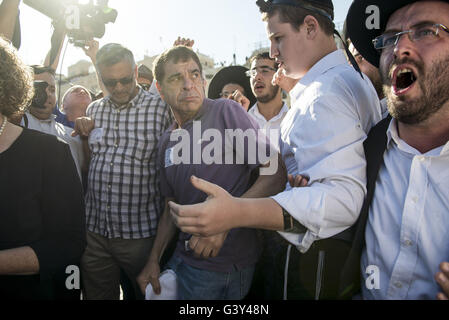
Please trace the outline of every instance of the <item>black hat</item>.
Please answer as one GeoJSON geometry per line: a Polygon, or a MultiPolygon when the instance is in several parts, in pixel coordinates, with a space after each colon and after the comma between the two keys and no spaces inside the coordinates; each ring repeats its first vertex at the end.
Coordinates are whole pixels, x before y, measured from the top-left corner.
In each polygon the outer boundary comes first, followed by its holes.
{"type": "Polygon", "coordinates": [[[208,98],[212,99],[216,99],[220,98],[220,94],[224,86],[230,83],[234,83],[238,84],[243,87],[245,91],[245,95],[250,101],[250,108],[255,104],[257,100],[253,94],[250,83],[250,78],[245,75],[246,71],[248,71],[248,68],[241,66],[230,66],[222,69],[215,74],[211,81],[209,85],[208,94],[208,98]]]}
{"type": "MultiPolygon", "coordinates": [[[[396,0],[392,1],[378,0],[354,0],[348,12],[346,20],[346,27],[348,36],[356,49],[364,58],[374,66],[379,67],[380,53],[374,47],[372,40],[383,33],[390,17],[394,12],[403,7],[418,1],[420,0],[396,0]],[[376,13],[377,7],[379,10],[379,25],[370,20],[374,18],[376,13]],[[373,27],[370,29],[371,23],[373,27]]],[[[444,2],[449,2],[449,0],[440,0],[444,2]]]]}
{"type": "Polygon", "coordinates": [[[334,17],[334,8],[332,0],[305,0],[301,1],[291,0],[257,0],[256,4],[257,4],[262,12],[268,11],[272,5],[288,5],[298,7],[312,11],[324,16],[333,21],[334,17]]]}

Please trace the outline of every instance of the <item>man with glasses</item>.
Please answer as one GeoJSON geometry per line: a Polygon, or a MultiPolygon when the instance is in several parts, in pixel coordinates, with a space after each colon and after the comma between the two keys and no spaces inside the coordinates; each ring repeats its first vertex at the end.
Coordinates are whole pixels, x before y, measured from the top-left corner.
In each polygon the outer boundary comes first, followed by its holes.
{"type": "Polygon", "coordinates": [[[249,110],[249,114],[256,120],[262,130],[266,130],[266,135],[271,138],[270,141],[279,151],[279,143],[280,125],[285,116],[288,111],[288,106],[282,101],[282,91],[280,87],[271,83],[279,65],[270,57],[268,52],[264,52],[253,56],[250,60],[250,69],[245,73],[250,79],[251,88],[253,93],[257,100],[256,104],[249,110]]]}
{"type": "Polygon", "coordinates": [[[96,66],[100,77],[110,95],[92,103],[87,110],[87,117],[78,118],[75,123],[75,134],[79,134],[90,148],[91,156],[88,178],[88,191],[86,197],[87,247],[82,259],[82,275],[85,299],[119,299],[120,267],[133,282],[137,298],[142,298],[135,281],[136,276],[143,267],[148,253],[151,249],[162,207],[156,161],[157,145],[160,136],[170,123],[170,110],[160,98],[140,88],[137,83],[138,71],[131,51],[119,44],[107,44],[100,49],[96,56],[96,66]]]}
{"type": "Polygon", "coordinates": [[[345,279],[356,288],[362,275],[361,291],[364,299],[449,299],[449,262],[449,233],[449,70],[447,66],[449,62],[449,1],[391,1],[355,0],[348,12],[347,27],[349,35],[356,49],[372,64],[379,67],[391,116],[379,123],[370,133],[365,146],[365,150],[368,163],[368,195],[362,210],[356,237],[352,251],[352,258],[345,273],[345,279]],[[378,6],[382,25],[373,29],[367,27],[370,18],[367,7],[378,6]]]}

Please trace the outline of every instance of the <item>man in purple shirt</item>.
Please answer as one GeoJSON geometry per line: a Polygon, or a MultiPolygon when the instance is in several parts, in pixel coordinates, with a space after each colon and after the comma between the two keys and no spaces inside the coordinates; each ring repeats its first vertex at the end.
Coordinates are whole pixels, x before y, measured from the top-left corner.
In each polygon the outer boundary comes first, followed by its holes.
{"type": "MultiPolygon", "coordinates": [[[[259,135],[258,126],[236,102],[227,99],[211,100],[205,98],[205,81],[202,75],[202,66],[196,54],[189,47],[177,46],[161,54],[155,62],[155,75],[158,89],[165,102],[171,106],[176,122],[160,139],[158,160],[160,168],[161,192],[166,199],[165,210],[159,224],[155,243],[146,265],[137,279],[143,293],[150,282],[155,293],[160,295],[161,289],[159,281],[161,257],[168,243],[175,235],[176,227],[170,215],[168,203],[174,201],[187,205],[199,203],[206,199],[206,194],[194,188],[190,180],[199,177],[213,181],[235,197],[258,197],[275,193],[285,188],[286,179],[285,167],[279,161],[279,156],[271,146],[264,135],[259,135]],[[256,169],[260,169],[260,174],[254,185],[250,188],[251,173],[256,169]],[[271,150],[267,157],[267,149],[271,150]]],[[[178,299],[243,299],[247,293],[251,284],[254,270],[260,251],[260,246],[256,232],[252,229],[239,228],[210,237],[200,237],[180,232],[175,251],[167,266],[177,274],[178,299]]]]}

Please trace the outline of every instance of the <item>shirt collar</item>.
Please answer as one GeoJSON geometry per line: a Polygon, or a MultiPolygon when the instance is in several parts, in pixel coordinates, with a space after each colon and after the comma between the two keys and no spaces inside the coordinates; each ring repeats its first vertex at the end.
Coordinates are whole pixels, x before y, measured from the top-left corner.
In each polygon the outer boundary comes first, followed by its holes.
{"type": "MultiPolygon", "coordinates": [[[[390,123],[389,127],[387,131],[387,149],[389,149],[395,145],[401,150],[405,152],[409,153],[413,155],[423,155],[423,154],[414,148],[410,146],[403,140],[399,136],[397,124],[397,120],[393,118],[390,123]]],[[[431,150],[425,154],[427,156],[438,156],[449,153],[449,140],[445,145],[431,150]]]]}
{"type": "Polygon", "coordinates": [[[298,98],[308,86],[312,83],[321,75],[327,71],[341,64],[348,65],[348,63],[343,50],[336,50],[331,53],[327,55],[317,62],[306,74],[295,86],[290,92],[290,95],[295,98],[298,98]]]}
{"type": "Polygon", "coordinates": [[[268,121],[265,118],[260,112],[258,107],[258,103],[257,103],[247,112],[258,118],[267,122],[273,122],[278,120],[282,118],[284,114],[288,112],[289,111],[288,106],[284,103],[279,113],[274,117],[268,121]]]}
{"type": "Polygon", "coordinates": [[[31,116],[33,118],[37,121],[41,122],[42,123],[51,123],[56,120],[56,115],[53,114],[47,119],[42,120],[37,118],[29,112],[26,112],[27,116],[31,116]]]}

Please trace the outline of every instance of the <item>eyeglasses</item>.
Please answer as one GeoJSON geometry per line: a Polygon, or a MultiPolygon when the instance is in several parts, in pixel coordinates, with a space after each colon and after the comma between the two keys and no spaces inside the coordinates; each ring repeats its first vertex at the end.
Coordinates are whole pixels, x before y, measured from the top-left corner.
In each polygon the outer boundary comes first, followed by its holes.
{"type": "Polygon", "coordinates": [[[402,35],[407,34],[410,40],[410,41],[417,42],[417,41],[424,42],[431,41],[438,37],[440,28],[441,29],[449,34],[449,29],[445,26],[441,24],[424,24],[411,28],[411,29],[395,33],[386,33],[379,36],[372,40],[374,46],[378,51],[382,51],[384,49],[390,49],[395,46],[396,46],[399,40],[402,35]]]}
{"type": "Polygon", "coordinates": [[[106,87],[114,88],[119,82],[123,85],[127,85],[131,83],[134,79],[134,75],[132,75],[132,76],[119,79],[103,79],[103,82],[106,87]]]}
{"type": "Polygon", "coordinates": [[[274,68],[273,68],[266,66],[262,66],[264,67],[257,67],[253,69],[246,71],[245,73],[247,77],[254,78],[256,75],[258,73],[263,74],[261,75],[265,76],[269,75],[272,71],[278,71],[274,68]]]}
{"type": "Polygon", "coordinates": [[[139,84],[142,88],[143,90],[148,91],[149,91],[149,90],[151,86],[150,84],[143,83],[139,83],[139,84]]]}

